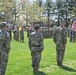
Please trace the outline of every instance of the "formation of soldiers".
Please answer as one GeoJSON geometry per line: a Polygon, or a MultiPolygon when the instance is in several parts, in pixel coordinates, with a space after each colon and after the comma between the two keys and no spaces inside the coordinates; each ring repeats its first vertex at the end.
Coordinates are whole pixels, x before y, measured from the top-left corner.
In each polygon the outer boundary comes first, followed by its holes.
{"type": "Polygon", "coordinates": [[[74,30],[71,28],[70,27],[69,32],[70,42],[76,42],[76,30],[74,30]]]}
{"type": "Polygon", "coordinates": [[[76,17],[74,20],[73,18],[72,24],[69,29],[69,32],[70,42],[76,42],[76,17]]]}
{"type": "Polygon", "coordinates": [[[53,36],[53,29],[51,28],[48,29],[47,27],[41,27],[41,33],[42,33],[44,38],[52,38],[53,36]]]}
{"type": "Polygon", "coordinates": [[[13,38],[13,39],[19,42],[19,41],[23,43],[24,43],[24,30],[22,26],[20,26],[18,27],[13,30],[13,35],[14,33],[13,38]]]}
{"type": "MultiPolygon", "coordinates": [[[[40,26],[38,25],[36,25],[34,30],[31,34],[31,31],[28,37],[28,43],[30,50],[32,58],[32,62],[33,72],[38,72],[39,67],[41,59],[42,53],[44,48],[44,44],[43,35],[41,32],[40,26]]],[[[8,60],[9,53],[10,49],[10,40],[12,40],[12,37],[11,30],[7,25],[7,24],[3,22],[4,23],[0,23],[0,75],[4,75],[5,73],[8,60]]],[[[63,61],[64,57],[65,51],[67,40],[67,29],[65,27],[65,22],[61,21],[63,22],[60,22],[60,26],[54,29],[53,34],[53,40],[56,45],[56,56],[57,66],[62,66],[63,61]]],[[[24,31],[22,26],[21,26],[17,27],[17,28],[13,30],[14,35],[13,39],[14,37],[14,40],[22,42],[24,42],[24,31]]],[[[70,36],[72,36],[73,38],[73,41],[71,37],[70,38],[70,42],[74,41],[72,42],[74,42],[76,37],[73,37],[75,35],[76,36],[76,31],[74,31],[70,30],[70,36]]]]}
{"type": "MultiPolygon", "coordinates": [[[[29,43],[28,41],[30,50],[31,51],[32,61],[33,72],[38,72],[39,65],[41,60],[41,54],[44,48],[43,40],[43,36],[41,32],[40,31],[40,27],[39,26],[35,26],[35,31],[30,34],[29,37],[29,43]]],[[[64,25],[66,24],[63,22],[61,22],[59,27],[57,27],[54,31],[53,41],[55,42],[56,46],[56,54],[57,66],[62,66],[63,61],[65,52],[65,49],[67,41],[67,31],[64,25]]]]}
{"type": "MultiPolygon", "coordinates": [[[[43,36],[41,31],[39,31],[40,27],[38,30],[34,29],[36,30],[30,34],[29,37],[29,46],[31,53],[32,58],[32,62],[33,72],[37,72],[38,70],[41,59],[41,55],[42,51],[44,48],[43,40],[43,36]],[[41,46],[42,49],[40,49],[41,46]]],[[[60,22],[60,26],[54,29],[53,34],[52,32],[53,36],[53,40],[56,45],[56,56],[57,66],[62,66],[63,65],[63,61],[66,47],[67,39],[68,33],[67,35],[68,31],[66,27],[65,28],[65,23],[66,22],[62,21],[60,22]]],[[[70,31],[70,36],[71,34],[70,38],[70,42],[73,42],[71,41],[75,42],[76,40],[76,30],[75,32],[72,28],[72,34],[70,31]]],[[[36,26],[35,29],[37,27],[39,26],[36,26]]]]}

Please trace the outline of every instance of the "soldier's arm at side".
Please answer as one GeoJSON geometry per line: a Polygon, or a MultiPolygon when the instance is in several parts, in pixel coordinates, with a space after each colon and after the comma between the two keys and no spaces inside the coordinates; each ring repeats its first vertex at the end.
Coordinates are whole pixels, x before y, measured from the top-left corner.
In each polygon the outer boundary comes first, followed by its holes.
{"type": "Polygon", "coordinates": [[[40,40],[40,46],[42,51],[44,49],[44,45],[43,42],[44,44],[43,36],[41,33],[40,40]]]}
{"type": "Polygon", "coordinates": [[[31,36],[32,35],[29,35],[28,44],[28,45],[31,51],[31,38],[30,40],[31,36]]]}
{"type": "Polygon", "coordinates": [[[10,36],[8,32],[7,33],[6,40],[6,44],[7,52],[9,52],[10,48],[10,36]]]}
{"type": "Polygon", "coordinates": [[[56,30],[54,30],[53,36],[53,40],[55,44],[56,42],[56,30]]]}
{"type": "Polygon", "coordinates": [[[67,42],[67,30],[65,30],[64,39],[64,44],[68,43],[67,42]]]}

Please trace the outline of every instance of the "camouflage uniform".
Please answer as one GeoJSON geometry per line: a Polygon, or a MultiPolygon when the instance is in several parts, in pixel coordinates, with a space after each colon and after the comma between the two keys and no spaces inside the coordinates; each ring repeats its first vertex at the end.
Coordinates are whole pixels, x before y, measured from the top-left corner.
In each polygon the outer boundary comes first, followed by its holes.
{"type": "Polygon", "coordinates": [[[8,60],[8,57],[10,49],[10,36],[8,32],[6,30],[0,29],[0,75],[5,75],[6,68],[8,60]]]}
{"type": "Polygon", "coordinates": [[[73,42],[73,38],[74,36],[72,28],[70,28],[69,32],[70,42],[73,42]]]}
{"type": "Polygon", "coordinates": [[[14,29],[13,32],[14,36],[13,34],[13,39],[17,41],[19,41],[19,32],[18,28],[16,29],[14,29]]]}
{"type": "Polygon", "coordinates": [[[65,28],[66,27],[60,27],[60,26],[56,28],[54,32],[53,41],[54,41],[56,45],[56,49],[57,57],[56,55],[57,59],[57,64],[58,66],[62,65],[62,63],[64,56],[65,51],[65,47],[67,40],[67,32],[65,28]]]}
{"type": "Polygon", "coordinates": [[[43,37],[41,33],[36,31],[34,32],[32,32],[29,37],[29,46],[31,53],[32,59],[32,63],[33,71],[38,71],[39,65],[40,63],[42,50],[44,49],[43,42],[43,37]]]}
{"type": "Polygon", "coordinates": [[[15,31],[15,40],[18,41],[19,41],[19,32],[18,27],[15,31]]]}
{"type": "Polygon", "coordinates": [[[76,31],[75,30],[71,31],[73,32],[73,42],[76,42],[76,31]]]}
{"type": "Polygon", "coordinates": [[[10,36],[10,40],[12,41],[12,31],[11,27],[7,27],[9,28],[7,30],[10,36]]]}
{"type": "Polygon", "coordinates": [[[24,42],[24,31],[23,28],[20,32],[20,42],[24,42]]]}
{"type": "Polygon", "coordinates": [[[14,29],[13,32],[13,39],[16,40],[16,29],[14,29]]]}

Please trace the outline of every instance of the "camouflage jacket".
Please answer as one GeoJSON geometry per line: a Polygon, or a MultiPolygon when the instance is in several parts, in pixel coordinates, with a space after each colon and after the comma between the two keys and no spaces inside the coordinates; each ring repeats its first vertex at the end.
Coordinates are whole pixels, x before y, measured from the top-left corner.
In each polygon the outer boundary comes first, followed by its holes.
{"type": "Polygon", "coordinates": [[[9,52],[10,46],[10,36],[8,32],[4,30],[0,30],[0,48],[5,47],[7,51],[8,52],[9,52]]]}
{"type": "Polygon", "coordinates": [[[60,26],[56,28],[54,32],[53,39],[53,41],[57,44],[66,44],[67,40],[67,31],[65,27],[60,27],[60,26]]]}
{"type": "Polygon", "coordinates": [[[39,32],[32,32],[29,37],[29,42],[28,42],[30,50],[33,51],[42,51],[44,49],[43,40],[43,35],[39,32]]]}

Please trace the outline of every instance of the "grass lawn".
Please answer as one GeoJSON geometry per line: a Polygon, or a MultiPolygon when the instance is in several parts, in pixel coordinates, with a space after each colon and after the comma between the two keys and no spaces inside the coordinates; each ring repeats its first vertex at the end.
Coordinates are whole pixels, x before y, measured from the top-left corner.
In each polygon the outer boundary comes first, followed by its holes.
{"type": "Polygon", "coordinates": [[[42,54],[42,59],[40,65],[40,66],[39,70],[42,71],[36,74],[33,74],[31,64],[31,58],[30,51],[28,47],[28,39],[25,31],[25,43],[15,42],[17,41],[12,40],[11,43],[11,48],[9,56],[8,66],[7,67],[6,74],[4,75],[76,75],[76,43],[70,43],[68,38],[68,41],[66,47],[65,55],[63,63],[64,66],[62,67],[58,67],[56,64],[56,54],[55,45],[52,39],[51,38],[47,39],[44,39],[44,46],[45,48],[42,54]]]}

